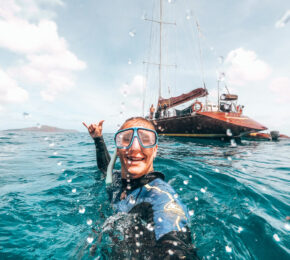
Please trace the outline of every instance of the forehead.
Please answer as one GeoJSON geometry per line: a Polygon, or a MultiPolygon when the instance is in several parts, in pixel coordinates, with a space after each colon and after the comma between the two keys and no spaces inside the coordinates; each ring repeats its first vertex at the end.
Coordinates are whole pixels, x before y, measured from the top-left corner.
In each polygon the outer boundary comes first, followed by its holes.
{"type": "Polygon", "coordinates": [[[148,128],[154,130],[155,130],[153,126],[149,123],[145,121],[138,121],[133,120],[126,122],[122,125],[121,129],[123,129],[135,127],[141,127],[148,128]]]}

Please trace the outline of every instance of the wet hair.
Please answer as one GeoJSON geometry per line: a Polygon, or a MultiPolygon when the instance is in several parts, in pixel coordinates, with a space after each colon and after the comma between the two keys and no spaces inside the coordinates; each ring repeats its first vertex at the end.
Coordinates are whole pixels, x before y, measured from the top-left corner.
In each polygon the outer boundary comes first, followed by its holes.
{"type": "Polygon", "coordinates": [[[146,125],[146,127],[150,128],[155,130],[155,128],[152,122],[146,119],[147,118],[139,117],[132,117],[128,119],[122,124],[123,125],[119,128],[122,129],[123,129],[124,125],[129,122],[133,121],[135,123],[141,123],[146,125]]]}

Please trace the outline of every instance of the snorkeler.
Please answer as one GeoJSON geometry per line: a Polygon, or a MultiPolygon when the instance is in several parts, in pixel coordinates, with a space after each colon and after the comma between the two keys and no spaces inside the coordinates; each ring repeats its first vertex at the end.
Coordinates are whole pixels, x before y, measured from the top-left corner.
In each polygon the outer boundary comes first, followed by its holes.
{"type": "MultiPolygon", "coordinates": [[[[189,216],[186,208],[178,198],[178,196],[171,186],[164,181],[165,177],[161,172],[154,171],[153,165],[153,161],[157,154],[158,142],[158,137],[153,125],[151,122],[141,117],[127,119],[115,135],[115,144],[117,148],[117,154],[120,159],[121,165],[121,172],[115,171],[112,178],[112,183],[107,189],[114,208],[117,212],[128,213],[133,216],[132,226],[124,233],[122,241],[118,241],[120,250],[126,249],[131,250],[130,255],[131,259],[199,259],[191,242],[191,234],[187,225],[189,216]]],[[[88,126],[84,123],[95,142],[98,168],[105,173],[110,161],[110,156],[107,150],[102,134],[102,127],[104,119],[97,124],[92,124],[88,126]]]]}

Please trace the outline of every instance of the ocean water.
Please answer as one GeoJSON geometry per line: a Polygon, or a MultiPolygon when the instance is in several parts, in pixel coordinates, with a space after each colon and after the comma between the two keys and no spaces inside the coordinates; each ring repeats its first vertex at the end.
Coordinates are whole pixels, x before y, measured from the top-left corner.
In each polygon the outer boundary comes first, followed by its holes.
{"type": "MultiPolygon", "coordinates": [[[[159,143],[159,152],[154,164],[154,169],[164,173],[167,181],[173,186],[190,211],[190,227],[194,243],[198,250],[198,255],[203,259],[290,259],[290,222],[287,218],[290,214],[290,140],[283,140],[276,142],[264,142],[244,141],[239,144],[200,140],[161,137],[159,143]]],[[[103,252],[110,249],[110,243],[105,234],[108,229],[108,221],[114,221],[111,207],[106,196],[104,177],[96,166],[94,145],[87,133],[73,133],[57,134],[16,132],[14,133],[0,132],[0,259],[106,259],[103,252]]],[[[110,153],[114,150],[112,133],[104,135],[110,153]]],[[[119,169],[121,163],[117,162],[115,169],[119,169]]]]}

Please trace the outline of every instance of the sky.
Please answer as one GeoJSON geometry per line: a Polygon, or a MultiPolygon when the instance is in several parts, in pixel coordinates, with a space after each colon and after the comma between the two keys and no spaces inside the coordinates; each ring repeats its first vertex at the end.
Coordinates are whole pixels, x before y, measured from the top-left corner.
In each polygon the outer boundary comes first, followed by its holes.
{"type": "MultiPolygon", "coordinates": [[[[158,25],[147,20],[159,20],[159,0],[0,0],[0,130],[45,125],[85,131],[82,122],[94,123],[104,119],[104,132],[114,132],[125,119],[131,116],[142,115],[143,95],[145,90],[145,111],[149,110],[150,103],[157,104],[157,75],[158,67],[154,65],[145,66],[145,62],[158,63],[159,52],[158,45],[158,25]]],[[[206,84],[214,103],[217,93],[217,79],[221,79],[221,85],[227,85],[231,92],[239,95],[239,103],[245,106],[243,113],[271,129],[290,136],[290,1],[284,0],[163,0],[164,21],[175,23],[176,25],[165,24],[163,30],[163,63],[169,65],[162,73],[162,96],[167,97],[181,94],[206,84]]]]}

